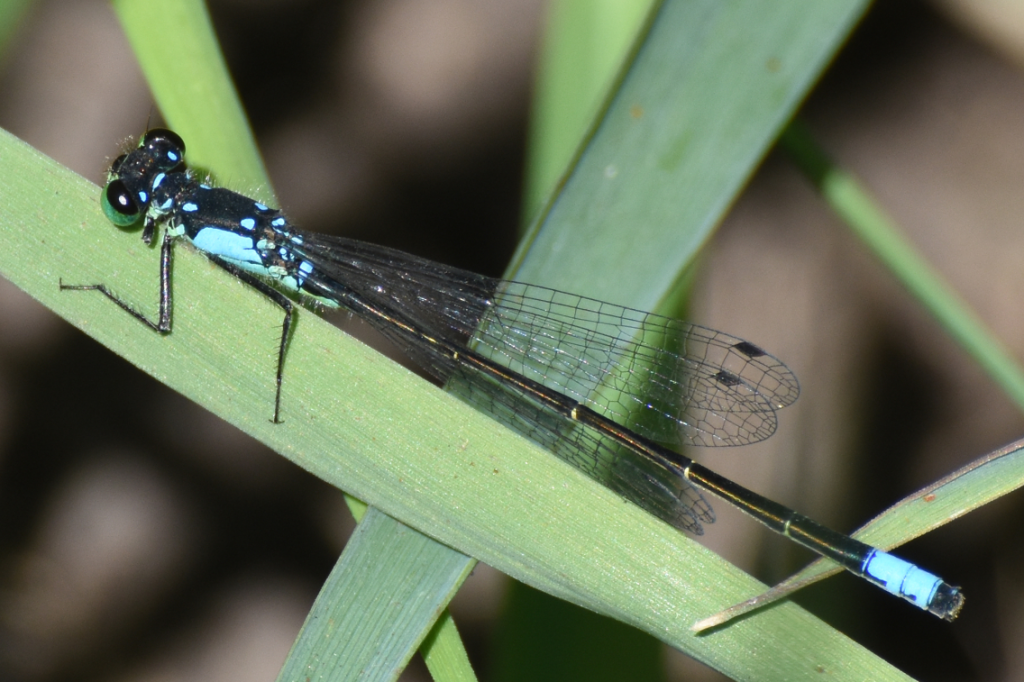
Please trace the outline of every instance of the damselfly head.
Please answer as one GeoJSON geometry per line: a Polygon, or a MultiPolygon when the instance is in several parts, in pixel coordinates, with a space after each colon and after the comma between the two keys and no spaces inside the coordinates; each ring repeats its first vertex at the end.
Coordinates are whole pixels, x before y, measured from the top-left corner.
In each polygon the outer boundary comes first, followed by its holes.
{"type": "Polygon", "coordinates": [[[181,137],[172,131],[160,128],[156,128],[146,132],[136,149],[120,156],[113,162],[108,173],[108,182],[101,195],[101,204],[106,217],[118,227],[127,228],[136,226],[147,212],[153,191],[169,173],[185,172],[186,168],[184,161],[185,145],[181,137]]]}

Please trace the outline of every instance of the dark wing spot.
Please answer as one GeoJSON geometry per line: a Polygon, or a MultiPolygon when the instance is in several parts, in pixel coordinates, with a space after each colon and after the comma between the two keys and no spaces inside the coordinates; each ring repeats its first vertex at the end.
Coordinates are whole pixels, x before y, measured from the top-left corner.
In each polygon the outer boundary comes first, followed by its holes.
{"type": "Polygon", "coordinates": [[[750,358],[754,358],[763,356],[767,354],[766,352],[757,346],[747,341],[742,341],[733,346],[734,349],[750,358]]]}
{"type": "Polygon", "coordinates": [[[733,387],[742,383],[742,380],[736,375],[725,370],[721,370],[712,377],[721,384],[729,387],[733,387]]]}

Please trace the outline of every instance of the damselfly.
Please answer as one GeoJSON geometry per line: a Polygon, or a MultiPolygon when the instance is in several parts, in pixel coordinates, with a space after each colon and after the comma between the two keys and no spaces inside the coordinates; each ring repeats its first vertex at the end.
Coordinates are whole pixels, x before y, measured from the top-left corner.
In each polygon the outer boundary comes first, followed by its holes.
{"type": "Polygon", "coordinates": [[[305,303],[345,309],[368,322],[456,395],[535,441],[642,508],[679,529],[698,534],[715,516],[698,488],[722,498],[774,530],[939,617],[952,621],[964,603],[960,589],[901,559],[832,530],[719,475],[662,444],[739,445],[764,440],[776,430],[776,411],[794,402],[800,387],[788,367],[752,343],[703,327],[551,289],[481,276],[383,247],[297,230],[283,214],[243,195],[202,183],[185,167],[183,140],[170,130],[153,129],[144,136],[138,148],[114,160],[101,201],[107,217],[119,227],[142,226],[142,240],[151,245],[158,227],[164,227],[160,259],[160,305],[156,322],[115,296],[105,284],[61,285],[62,290],[97,290],[142,322],[162,334],[171,331],[172,300],[170,270],[173,244],[183,236],[221,267],[258,290],[285,311],[278,352],[273,421],[280,420],[284,361],[295,308],[285,291],[305,303]]]}

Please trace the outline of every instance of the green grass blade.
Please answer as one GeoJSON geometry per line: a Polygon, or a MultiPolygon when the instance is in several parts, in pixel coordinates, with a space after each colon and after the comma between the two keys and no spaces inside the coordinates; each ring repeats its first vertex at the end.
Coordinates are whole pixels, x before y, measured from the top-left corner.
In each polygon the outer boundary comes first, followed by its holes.
{"type": "Polygon", "coordinates": [[[434,679],[450,682],[475,682],[476,677],[450,612],[445,611],[437,621],[421,647],[427,667],[434,679]]]}
{"type": "Polygon", "coordinates": [[[681,271],[694,257],[861,14],[866,3],[854,0],[815,3],[691,2],[666,1],[634,63],[560,193],[541,216],[514,264],[518,278],[648,310],[656,310],[678,281],[681,271]]]}
{"type": "Polygon", "coordinates": [[[0,4],[0,64],[3,63],[9,44],[27,13],[32,0],[6,0],[0,4]]]}
{"type": "Polygon", "coordinates": [[[542,590],[638,627],[738,679],[820,679],[823,670],[833,679],[906,679],[897,671],[791,603],[778,605],[710,636],[695,637],[688,628],[697,619],[761,590],[759,583],[542,450],[311,315],[302,315],[288,356],[285,424],[271,425],[274,349],[267,339],[280,324],[280,311],[196,252],[183,247],[176,255],[174,286],[179,302],[173,335],[155,335],[99,296],[58,290],[57,282],[115,281],[119,296],[156,306],[156,253],[142,246],[136,235],[113,230],[97,208],[98,188],[5,133],[0,137],[0,274],[125,358],[318,476],[443,543],[542,590]]]}
{"type": "Polygon", "coordinates": [[[324,586],[277,679],[281,682],[301,682],[327,680],[395,680],[415,651],[408,642],[421,642],[471,567],[465,556],[414,531],[372,508],[360,523],[324,586]],[[422,589],[422,584],[440,584],[448,585],[448,594],[422,589]],[[375,532],[379,525],[385,527],[387,532],[375,532]]]}
{"type": "Polygon", "coordinates": [[[114,0],[112,4],[166,121],[188,144],[187,154],[190,165],[215,171],[217,183],[272,203],[274,198],[265,169],[215,36],[205,4],[200,0],[114,0]]]}
{"type": "Polygon", "coordinates": [[[845,223],[972,357],[1020,408],[1024,411],[1024,370],[997,337],[917,251],[891,218],[854,176],[833,164],[803,126],[795,124],[787,129],[780,142],[818,188],[823,198],[845,223]]]}
{"type": "MultiPolygon", "coordinates": [[[[421,598],[420,602],[425,608],[430,604],[422,597],[429,593],[437,595],[446,604],[456,590],[442,591],[447,582],[447,573],[458,573],[457,584],[461,585],[476,567],[476,560],[449,549],[449,554],[442,553],[443,546],[392,519],[391,524],[377,523],[365,531],[362,537],[373,551],[374,544],[398,545],[404,542],[406,554],[418,547],[435,552],[437,566],[420,567],[410,563],[396,579],[398,591],[414,587],[421,598]]],[[[439,615],[424,608],[418,613],[408,613],[406,621],[419,620],[426,635],[418,648],[434,680],[449,682],[475,682],[476,678],[465,647],[449,611],[445,608],[439,615]]],[[[369,509],[366,504],[347,494],[346,500],[357,522],[361,522],[369,509]]],[[[322,588],[321,593],[329,590],[344,594],[354,589],[352,585],[338,587],[329,579],[322,588]]],[[[313,608],[307,618],[306,628],[309,622],[324,617],[326,609],[313,608]]],[[[397,593],[394,586],[376,587],[375,593],[386,596],[397,593]]],[[[353,582],[351,572],[333,571],[331,578],[338,574],[342,581],[353,582]]],[[[423,634],[407,627],[410,653],[414,637],[423,634]]],[[[394,659],[398,659],[401,650],[393,647],[394,659]]],[[[345,551],[357,551],[349,542],[345,551]]],[[[325,607],[334,608],[331,601],[325,601],[325,607]]],[[[400,567],[393,567],[389,573],[395,574],[400,567]]],[[[285,666],[294,664],[290,656],[285,666]]],[[[375,510],[377,516],[385,516],[381,511],[375,510]]],[[[327,635],[321,631],[320,636],[327,640],[327,635]]],[[[306,659],[298,656],[296,663],[306,659]]]]}
{"type": "Polygon", "coordinates": [[[534,92],[528,147],[523,214],[531,218],[552,193],[558,179],[568,168],[573,156],[614,83],[614,76],[619,72],[649,13],[654,2],[621,2],[617,0],[557,0],[549,5],[534,92]]]}

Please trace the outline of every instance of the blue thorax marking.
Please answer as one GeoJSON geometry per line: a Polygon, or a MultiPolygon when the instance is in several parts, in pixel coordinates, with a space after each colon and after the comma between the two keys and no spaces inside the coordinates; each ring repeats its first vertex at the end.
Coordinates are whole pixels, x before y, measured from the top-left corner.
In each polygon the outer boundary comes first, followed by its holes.
{"type": "Polygon", "coordinates": [[[264,270],[262,257],[250,237],[216,227],[208,226],[199,229],[192,239],[193,243],[200,249],[210,254],[218,256],[241,266],[247,265],[257,265],[260,271],[264,270]]]}

